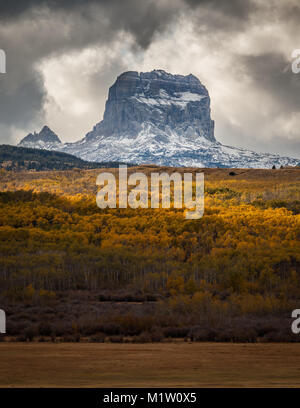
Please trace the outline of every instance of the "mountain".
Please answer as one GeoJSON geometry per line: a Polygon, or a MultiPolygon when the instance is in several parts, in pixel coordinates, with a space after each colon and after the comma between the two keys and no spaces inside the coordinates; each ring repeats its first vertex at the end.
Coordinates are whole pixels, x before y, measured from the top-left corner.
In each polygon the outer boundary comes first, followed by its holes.
{"type": "Polygon", "coordinates": [[[75,168],[84,169],[91,169],[107,167],[117,167],[122,163],[116,162],[98,163],[88,162],[69,154],[61,152],[18,147],[9,145],[0,145],[0,168],[19,171],[20,170],[42,171],[51,170],[66,170],[75,168]]]}
{"type": "Polygon", "coordinates": [[[34,132],[29,134],[24,138],[21,141],[18,146],[20,147],[35,148],[51,150],[59,150],[62,144],[61,140],[59,138],[48,126],[44,126],[39,133],[34,132]]]}
{"type": "Polygon", "coordinates": [[[244,149],[223,145],[214,138],[214,123],[210,115],[210,99],[207,89],[194,75],[173,75],[161,70],[155,70],[151,72],[141,73],[131,71],[121,74],[110,88],[103,119],[79,142],[62,144],[58,139],[45,140],[45,135],[30,135],[21,141],[20,146],[33,147],[32,143],[39,147],[67,152],[89,161],[122,161],[139,164],[143,163],[172,166],[221,167],[240,167],[269,168],[273,166],[290,165],[295,166],[299,160],[272,154],[264,154],[244,149]]]}

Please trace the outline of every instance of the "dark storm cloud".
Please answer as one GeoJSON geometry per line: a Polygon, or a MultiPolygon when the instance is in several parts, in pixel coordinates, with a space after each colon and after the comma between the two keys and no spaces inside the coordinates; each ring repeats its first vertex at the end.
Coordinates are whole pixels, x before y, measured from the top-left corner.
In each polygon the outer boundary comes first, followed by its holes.
{"type": "Polygon", "coordinates": [[[186,4],[193,8],[197,8],[203,6],[209,7],[210,9],[217,10],[225,15],[237,18],[248,18],[249,14],[257,8],[254,2],[250,0],[191,0],[184,0],[186,4]]]}
{"type": "Polygon", "coordinates": [[[255,56],[246,56],[241,58],[245,67],[245,69],[249,76],[254,82],[255,87],[271,95],[277,109],[291,113],[300,111],[300,75],[295,75],[291,69],[291,63],[280,54],[271,53],[255,56]]]}
{"type": "MultiPolygon", "coordinates": [[[[226,59],[229,53],[229,58],[234,64],[235,72],[241,69],[252,82],[254,92],[268,94],[273,104],[270,110],[278,115],[299,112],[299,87],[300,75],[292,74],[288,58],[293,48],[299,48],[300,24],[299,26],[300,8],[296,0],[196,0],[26,0],[20,1],[0,1],[0,47],[7,52],[7,73],[0,78],[0,141],[12,142],[12,128],[33,130],[44,123],[44,102],[47,97],[47,90],[37,69],[38,64],[49,57],[62,55],[83,50],[88,47],[101,46],[111,47],[117,41],[126,43],[129,39],[136,55],[145,53],[160,35],[172,35],[172,28],[181,23],[181,34],[185,35],[185,26],[192,30],[191,42],[209,44],[208,52],[219,53],[226,59]],[[256,29],[262,27],[262,31],[269,23],[277,27],[275,31],[281,34],[286,39],[287,50],[275,48],[271,32],[270,38],[262,48],[257,43],[258,52],[249,40],[256,29]],[[232,44],[232,39],[242,34],[243,50],[227,48],[227,44],[232,44]],[[250,53],[246,48],[252,47],[250,53]]],[[[111,78],[126,69],[124,61],[115,59],[103,74],[96,72],[89,78],[93,85],[90,98],[97,98],[92,93],[106,92],[111,83],[111,78]]],[[[179,57],[185,58],[185,49],[181,49],[179,57]]],[[[172,55],[172,48],[164,51],[172,55]]],[[[223,101],[212,101],[221,106],[223,101]]],[[[173,38],[175,48],[177,38],[173,38]]],[[[230,90],[234,95],[235,89],[230,90]]]]}
{"type": "MultiPolygon", "coordinates": [[[[178,12],[177,3],[175,0],[167,2],[163,0],[128,0],[124,1],[116,0],[46,0],[42,1],[36,0],[23,0],[23,1],[3,3],[0,4],[0,18],[2,21],[20,18],[34,10],[41,9],[47,9],[51,12],[57,13],[64,12],[71,13],[71,16],[75,14],[80,14],[82,20],[86,22],[98,20],[100,14],[110,21],[106,28],[111,32],[122,30],[127,31],[134,35],[138,44],[143,47],[148,47],[155,32],[162,31],[178,12]]],[[[101,26],[98,31],[101,33],[101,26]]]]}
{"type": "Polygon", "coordinates": [[[4,102],[0,104],[1,108],[1,125],[10,125],[13,121],[15,125],[23,126],[32,119],[33,111],[37,114],[41,113],[44,95],[42,78],[37,74],[29,72],[26,79],[24,77],[22,83],[16,89],[11,91],[8,89],[0,86],[1,92],[1,98],[4,102]],[[5,93],[5,99],[3,96],[5,93]]]}
{"type": "Polygon", "coordinates": [[[66,0],[60,1],[62,0],[20,0],[12,2],[0,2],[0,17],[2,20],[12,18],[16,18],[25,13],[33,8],[38,7],[47,7],[50,9],[66,9],[75,8],[79,6],[86,5],[90,3],[108,3],[108,0],[66,0]]]}
{"type": "Polygon", "coordinates": [[[59,54],[89,46],[103,44],[110,45],[122,31],[132,34],[138,47],[145,48],[149,45],[154,34],[164,30],[169,22],[176,16],[178,11],[175,2],[168,4],[164,1],[160,3],[153,0],[140,1],[136,0],[121,1],[115,0],[105,0],[99,1],[87,0],[61,1],[55,0],[41,1],[30,0],[14,2],[0,2],[0,37],[1,41],[0,48],[6,49],[7,57],[7,75],[0,80],[0,120],[2,141],[4,136],[7,142],[13,142],[8,136],[10,132],[10,126],[23,127],[30,123],[38,123],[38,117],[42,123],[43,111],[43,102],[46,98],[47,92],[36,69],[36,64],[43,59],[54,54],[59,54]]]}

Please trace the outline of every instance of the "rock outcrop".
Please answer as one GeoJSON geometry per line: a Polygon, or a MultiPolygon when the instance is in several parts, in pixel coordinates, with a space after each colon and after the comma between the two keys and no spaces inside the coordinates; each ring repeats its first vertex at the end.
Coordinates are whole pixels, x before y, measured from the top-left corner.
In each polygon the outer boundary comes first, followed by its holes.
{"type": "Polygon", "coordinates": [[[34,132],[33,134],[31,133],[22,139],[18,146],[20,147],[35,148],[50,150],[58,150],[62,144],[59,138],[48,126],[44,126],[39,133],[34,132]]]}
{"type": "Polygon", "coordinates": [[[161,70],[155,70],[148,73],[126,72],[119,76],[110,89],[103,119],[88,136],[93,137],[100,135],[107,137],[113,136],[135,138],[147,126],[149,131],[153,130],[153,135],[158,141],[162,137],[166,141],[168,133],[175,132],[179,135],[187,138],[201,136],[214,142],[214,123],[210,117],[210,98],[206,89],[195,76],[191,75],[186,76],[169,74],[161,70]]]}

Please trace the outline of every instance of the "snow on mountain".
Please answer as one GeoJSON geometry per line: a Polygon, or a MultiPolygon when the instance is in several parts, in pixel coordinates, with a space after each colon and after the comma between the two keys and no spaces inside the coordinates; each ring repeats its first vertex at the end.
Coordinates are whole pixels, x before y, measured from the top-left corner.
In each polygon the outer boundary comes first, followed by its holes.
{"type": "Polygon", "coordinates": [[[155,70],[151,72],[141,73],[131,71],[121,74],[110,88],[103,119],[79,142],[62,144],[57,136],[46,126],[39,134],[29,135],[23,139],[19,145],[25,147],[35,147],[52,150],[59,150],[72,154],[89,161],[119,161],[140,164],[145,163],[171,166],[220,167],[238,167],[269,168],[273,166],[297,165],[299,160],[272,154],[265,154],[243,149],[223,145],[214,138],[214,122],[210,116],[210,98],[207,90],[195,76],[191,74],[186,76],[169,74],[162,70],[155,70]]]}
{"type": "Polygon", "coordinates": [[[62,145],[61,141],[57,135],[47,126],[44,126],[39,133],[34,132],[29,134],[24,138],[21,141],[18,145],[20,147],[35,148],[47,150],[59,150],[62,145]]]}

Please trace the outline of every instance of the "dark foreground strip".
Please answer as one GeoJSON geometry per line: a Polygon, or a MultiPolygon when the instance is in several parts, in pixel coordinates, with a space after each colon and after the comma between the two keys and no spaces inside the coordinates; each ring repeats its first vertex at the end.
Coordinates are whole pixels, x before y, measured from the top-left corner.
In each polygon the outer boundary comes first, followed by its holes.
{"type": "Polygon", "coordinates": [[[294,401],[299,401],[300,395],[300,389],[265,389],[261,388],[257,389],[236,389],[232,388],[228,389],[198,388],[179,389],[171,388],[114,388],[108,389],[104,388],[94,389],[75,389],[71,388],[67,389],[28,389],[11,388],[9,389],[0,389],[0,395],[1,407],[54,407],[82,407],[86,408],[103,407],[132,407],[155,406],[159,407],[168,405],[173,406],[204,407],[214,406],[215,407],[223,407],[225,404],[231,407],[241,407],[246,403],[255,406],[259,405],[264,400],[269,407],[272,403],[281,404],[287,404],[294,399],[294,401]]]}

